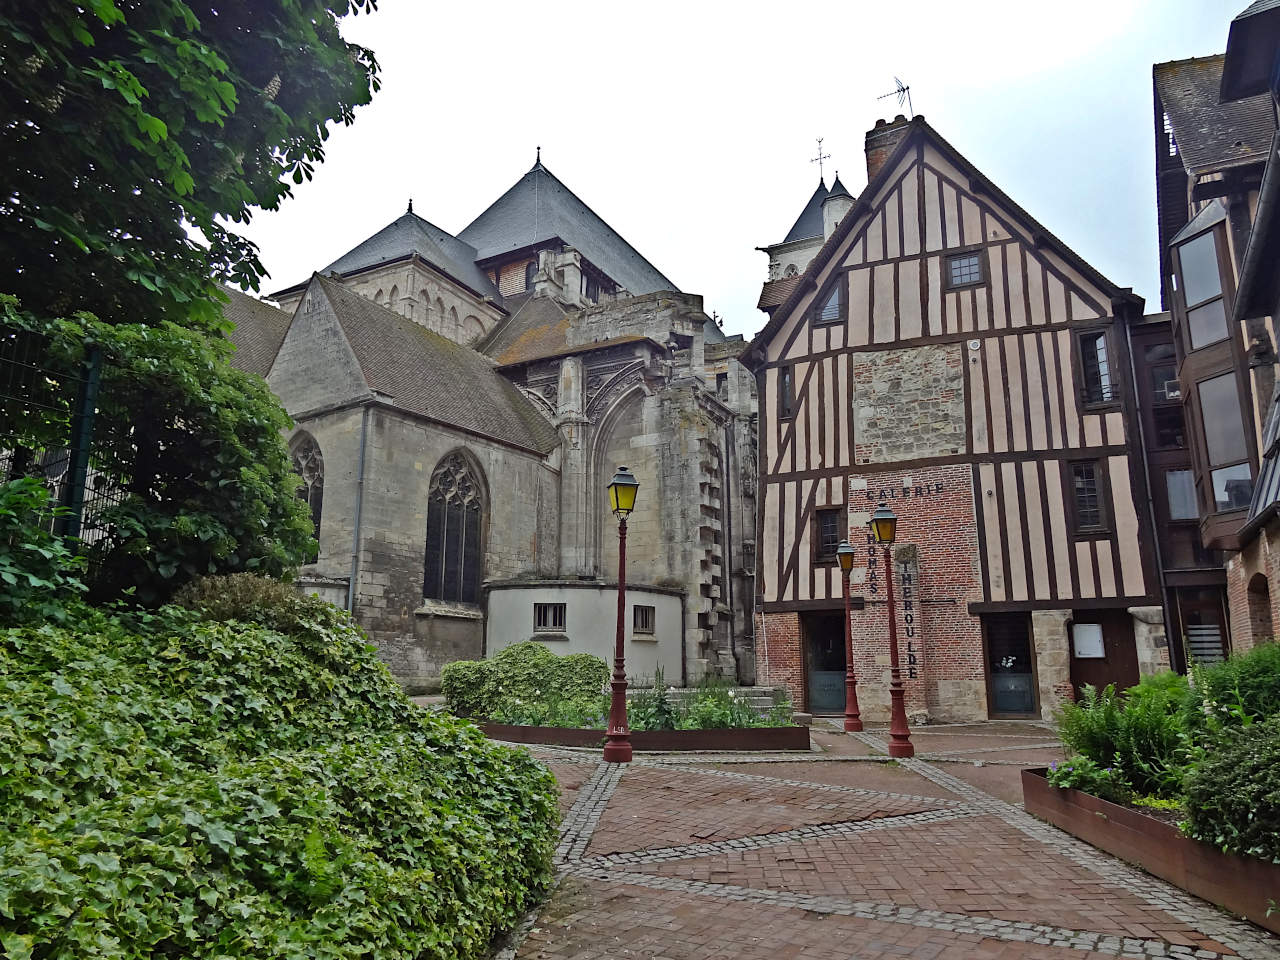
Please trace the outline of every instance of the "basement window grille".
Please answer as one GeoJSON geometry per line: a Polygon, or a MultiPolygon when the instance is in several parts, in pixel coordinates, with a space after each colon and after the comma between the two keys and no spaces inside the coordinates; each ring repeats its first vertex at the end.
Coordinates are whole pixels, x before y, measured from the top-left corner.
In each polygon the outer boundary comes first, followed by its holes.
{"type": "Polygon", "coordinates": [[[566,625],[566,603],[534,603],[534,624],[535,632],[564,632],[566,625]]]}
{"type": "Polygon", "coordinates": [[[633,632],[639,634],[646,634],[651,635],[655,633],[655,607],[651,605],[635,605],[633,609],[633,632]]]}

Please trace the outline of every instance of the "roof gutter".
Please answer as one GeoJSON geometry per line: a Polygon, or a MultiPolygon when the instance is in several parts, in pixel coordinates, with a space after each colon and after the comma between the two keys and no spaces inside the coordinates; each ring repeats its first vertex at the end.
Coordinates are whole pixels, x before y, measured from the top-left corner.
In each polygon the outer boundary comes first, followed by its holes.
{"type": "MultiPolygon", "coordinates": [[[[1262,275],[1264,236],[1277,215],[1276,210],[1277,200],[1280,195],[1280,130],[1273,137],[1271,154],[1266,167],[1266,175],[1261,187],[1253,226],[1236,290],[1247,290],[1256,285],[1262,275]]],[[[1249,318],[1249,314],[1264,315],[1269,313],[1269,309],[1248,308],[1251,298],[1237,296],[1233,311],[1233,319],[1237,324],[1249,318]]]]}

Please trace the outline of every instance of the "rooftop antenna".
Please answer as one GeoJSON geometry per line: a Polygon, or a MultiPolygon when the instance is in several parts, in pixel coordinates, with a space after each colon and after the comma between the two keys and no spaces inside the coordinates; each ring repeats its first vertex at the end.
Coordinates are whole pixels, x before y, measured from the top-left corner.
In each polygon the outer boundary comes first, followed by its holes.
{"type": "Polygon", "coordinates": [[[823,174],[823,161],[830,158],[830,154],[825,154],[821,151],[824,138],[817,138],[818,156],[809,161],[819,163],[820,171],[820,181],[825,182],[823,174]]]}
{"type": "Polygon", "coordinates": [[[894,77],[895,86],[894,90],[877,98],[878,100],[893,97],[897,98],[899,108],[901,109],[905,102],[908,117],[913,119],[914,113],[911,101],[910,90],[909,85],[905,84],[898,78],[894,77]]]}

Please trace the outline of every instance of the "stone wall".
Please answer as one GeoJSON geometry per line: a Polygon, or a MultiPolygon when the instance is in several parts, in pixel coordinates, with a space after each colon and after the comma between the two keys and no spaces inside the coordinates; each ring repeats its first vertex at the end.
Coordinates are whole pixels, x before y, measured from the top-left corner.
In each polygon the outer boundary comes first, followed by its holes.
{"type": "Polygon", "coordinates": [[[878,463],[966,453],[963,357],[961,344],[946,344],[855,354],[852,360],[855,460],[858,464],[878,463]]]}
{"type": "Polygon", "coordinates": [[[1134,619],[1134,638],[1140,676],[1143,677],[1170,670],[1170,658],[1165,626],[1163,608],[1159,606],[1130,607],[1128,612],[1134,619]]]}
{"type": "MultiPolygon", "coordinates": [[[[557,525],[558,477],[542,458],[376,406],[369,409],[355,613],[395,675],[406,683],[421,683],[438,676],[442,665],[454,659],[480,657],[484,635],[481,608],[423,601],[423,587],[427,497],[432,472],[445,455],[461,447],[475,460],[486,486],[484,579],[504,579],[553,575],[558,561],[557,525]]],[[[344,468],[332,482],[327,472],[320,560],[302,571],[315,576],[347,575],[350,565],[359,445],[360,409],[341,414],[306,420],[298,425],[315,436],[327,461],[344,468]]]]}
{"type": "Polygon", "coordinates": [[[1055,711],[1062,703],[1074,699],[1074,695],[1070,672],[1070,639],[1068,625],[1074,615],[1071,609],[1032,610],[1031,617],[1032,641],[1036,663],[1040,710],[1042,719],[1052,719],[1055,711]]]}

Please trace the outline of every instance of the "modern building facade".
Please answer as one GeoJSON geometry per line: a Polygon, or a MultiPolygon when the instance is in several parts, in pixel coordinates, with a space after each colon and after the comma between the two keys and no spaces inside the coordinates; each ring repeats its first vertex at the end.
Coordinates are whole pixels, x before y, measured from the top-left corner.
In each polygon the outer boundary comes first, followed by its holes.
{"type": "Polygon", "coordinates": [[[1048,716],[1083,683],[1128,685],[1169,662],[1152,540],[1128,333],[1142,318],[1142,299],[1106,279],[1011,200],[923,120],[900,117],[867,133],[868,184],[859,196],[822,201],[848,204],[842,216],[823,217],[815,252],[794,277],[773,267],[803,236],[770,248],[771,271],[760,301],[771,317],[744,358],[756,373],[761,407],[757,670],[761,682],[785,686],[813,712],[842,712],[845,663],[840,575],[834,549],[847,536],[860,553],[852,575],[854,658],[864,716],[887,716],[888,617],[898,620],[909,712],[940,720],[1048,716]],[[883,568],[865,533],[868,516],[883,501],[898,513],[895,610],[886,609],[883,568]]]}

